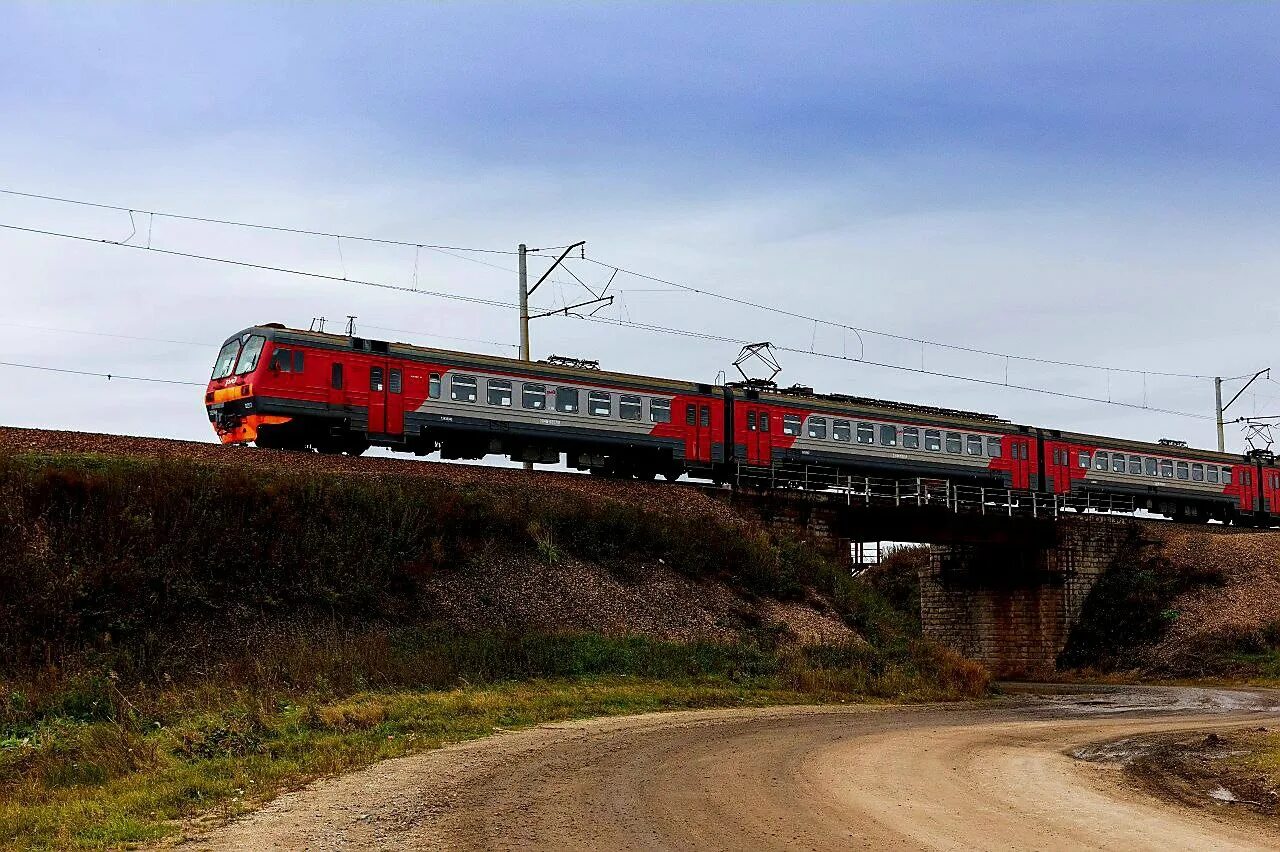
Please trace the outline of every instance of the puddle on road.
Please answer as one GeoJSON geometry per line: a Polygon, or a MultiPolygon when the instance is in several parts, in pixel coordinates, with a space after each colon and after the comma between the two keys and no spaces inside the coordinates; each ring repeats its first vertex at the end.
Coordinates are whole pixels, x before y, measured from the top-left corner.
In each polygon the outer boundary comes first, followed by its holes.
{"type": "Polygon", "coordinates": [[[1042,688],[1028,686],[1016,688],[1017,694],[1037,700],[1028,710],[1075,716],[1112,715],[1131,713],[1205,714],[1246,713],[1280,713],[1280,695],[1265,692],[1195,687],[1120,687],[1072,691],[1071,687],[1057,686],[1042,688]]]}

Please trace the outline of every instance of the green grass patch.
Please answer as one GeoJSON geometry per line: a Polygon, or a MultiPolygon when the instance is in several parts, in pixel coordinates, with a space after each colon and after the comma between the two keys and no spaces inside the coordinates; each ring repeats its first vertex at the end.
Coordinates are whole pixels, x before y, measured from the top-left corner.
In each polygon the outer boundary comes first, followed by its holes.
{"type": "MultiPolygon", "coordinates": [[[[0,751],[0,847],[30,849],[101,849],[161,838],[181,831],[182,821],[206,814],[229,816],[249,810],[279,792],[320,776],[350,770],[378,760],[546,721],[676,709],[867,700],[957,699],[981,694],[988,686],[984,670],[932,645],[914,642],[903,656],[884,656],[869,646],[780,648],[741,644],[677,644],[636,637],[573,636],[440,638],[404,637],[380,647],[431,647],[436,642],[438,659],[468,660],[474,684],[458,676],[453,687],[408,686],[403,661],[387,657],[385,670],[363,672],[382,685],[352,691],[321,676],[301,688],[281,681],[235,680],[246,668],[228,667],[206,679],[158,688],[153,683],[122,686],[108,674],[97,681],[83,673],[65,677],[62,693],[50,683],[0,683],[6,695],[0,751]],[[515,670],[525,680],[486,679],[515,670]],[[540,666],[552,677],[532,676],[540,666]]],[[[270,671],[297,652],[297,648],[262,646],[253,656],[270,671]]],[[[346,659],[332,649],[341,640],[329,636],[329,660],[346,659]]],[[[371,659],[357,649],[349,659],[371,659]]],[[[361,638],[347,637],[354,649],[361,638]]]]}

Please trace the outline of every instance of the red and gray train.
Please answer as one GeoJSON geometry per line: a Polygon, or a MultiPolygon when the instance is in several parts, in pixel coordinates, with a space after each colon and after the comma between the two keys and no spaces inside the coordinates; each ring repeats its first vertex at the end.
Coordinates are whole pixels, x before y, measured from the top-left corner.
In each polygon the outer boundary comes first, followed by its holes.
{"type": "Polygon", "coordinates": [[[478,459],[494,453],[541,464],[566,460],[570,468],[645,479],[661,476],[733,481],[736,469],[802,463],[848,473],[889,478],[927,477],[1052,494],[1126,498],[1139,508],[1187,522],[1214,519],[1247,526],[1280,523],[1280,466],[1270,453],[1231,454],[1014,424],[990,415],[748,384],[707,384],[603,371],[579,364],[534,362],[267,325],[251,327],[229,338],[219,352],[205,398],[209,418],[222,443],[359,455],[372,445],[452,459],[478,459]]]}

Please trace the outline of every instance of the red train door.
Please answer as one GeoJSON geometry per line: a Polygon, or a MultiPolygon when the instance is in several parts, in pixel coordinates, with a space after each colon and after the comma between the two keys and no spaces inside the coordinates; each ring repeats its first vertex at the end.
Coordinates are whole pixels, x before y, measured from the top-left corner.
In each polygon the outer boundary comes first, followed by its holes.
{"type": "Polygon", "coordinates": [[[387,366],[385,362],[374,362],[369,369],[368,398],[368,425],[367,430],[369,434],[382,434],[386,432],[387,420],[386,416],[387,400],[387,366]]]}
{"type": "Polygon", "coordinates": [[[711,406],[709,402],[703,402],[698,405],[698,444],[699,460],[712,461],[712,450],[713,438],[711,420],[711,406]]]}
{"type": "Polygon", "coordinates": [[[1010,442],[1010,462],[1011,484],[1014,489],[1026,489],[1030,487],[1030,478],[1033,471],[1033,462],[1031,461],[1030,440],[1023,437],[1015,437],[1010,442]]]}
{"type": "Polygon", "coordinates": [[[694,461],[711,461],[711,451],[710,404],[701,402],[689,402],[684,405],[686,432],[686,459],[694,461]]]}
{"type": "Polygon", "coordinates": [[[748,432],[748,459],[749,463],[765,465],[771,464],[771,442],[772,430],[777,424],[773,423],[769,412],[765,407],[754,408],[755,430],[748,432]]]}
{"type": "Polygon", "coordinates": [[[1053,493],[1066,493],[1070,491],[1072,455],[1069,445],[1063,444],[1045,444],[1046,456],[1046,471],[1051,483],[1045,483],[1053,493]]]}
{"type": "Polygon", "coordinates": [[[399,367],[388,367],[385,403],[385,433],[392,435],[404,435],[404,393],[403,370],[399,367]]]}

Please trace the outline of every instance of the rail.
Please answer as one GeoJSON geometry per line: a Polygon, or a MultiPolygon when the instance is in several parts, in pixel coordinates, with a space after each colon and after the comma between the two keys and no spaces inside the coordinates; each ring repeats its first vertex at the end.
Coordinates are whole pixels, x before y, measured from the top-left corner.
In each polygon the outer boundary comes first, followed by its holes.
{"type": "Polygon", "coordinates": [[[1065,511],[1082,512],[1132,513],[1138,509],[1134,498],[1085,492],[1080,494],[1048,494],[1029,490],[976,485],[942,478],[922,477],[895,479],[844,473],[833,467],[787,463],[764,466],[737,464],[736,485],[760,489],[795,489],[824,495],[830,500],[853,506],[941,507],[948,511],[969,514],[1056,518],[1065,511]]]}

